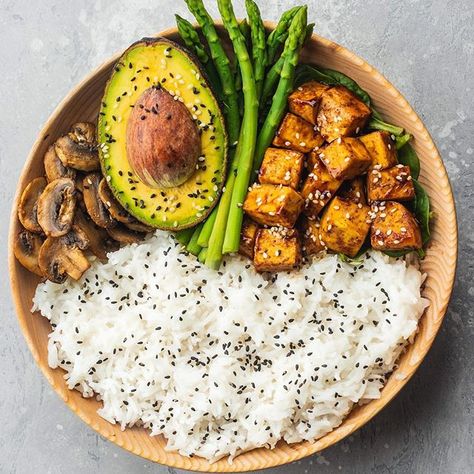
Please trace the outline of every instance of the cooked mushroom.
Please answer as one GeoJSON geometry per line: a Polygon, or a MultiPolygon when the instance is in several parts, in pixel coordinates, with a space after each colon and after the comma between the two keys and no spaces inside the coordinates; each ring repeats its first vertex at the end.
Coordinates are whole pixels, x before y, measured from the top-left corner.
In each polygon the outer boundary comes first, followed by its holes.
{"type": "Polygon", "coordinates": [[[100,173],[96,172],[97,173],[91,173],[85,176],[83,180],[83,196],[85,205],[88,213],[94,222],[99,226],[107,229],[116,225],[117,222],[113,218],[100,198],[98,191],[99,185],[102,178],[100,173]]]}
{"type": "Polygon", "coordinates": [[[120,247],[119,243],[113,240],[105,230],[99,227],[89,218],[81,210],[77,209],[73,226],[74,230],[79,229],[86,235],[89,241],[89,250],[102,261],[107,261],[107,253],[118,250],[120,247]]]}
{"type": "Polygon", "coordinates": [[[107,229],[108,234],[115,240],[121,243],[128,244],[137,243],[143,240],[146,234],[142,232],[137,232],[132,230],[121,224],[119,224],[112,228],[107,229]]]}
{"type": "Polygon", "coordinates": [[[68,233],[72,226],[76,205],[76,194],[74,181],[69,178],[60,178],[48,184],[39,198],[37,207],[38,221],[45,234],[49,237],[59,237],[68,233]]]}
{"type": "Polygon", "coordinates": [[[99,169],[99,161],[97,145],[95,138],[95,126],[90,123],[85,122],[74,124],[71,129],[71,132],[66,135],[59,138],[55,144],[55,150],[59,158],[64,166],[73,168],[78,170],[90,172],[99,169]]]}
{"type": "Polygon", "coordinates": [[[38,260],[40,269],[47,278],[56,283],[63,283],[68,275],[77,281],[90,266],[90,264],[80,247],[85,243],[73,232],[58,238],[52,237],[48,237],[41,247],[38,260]]]}
{"type": "Polygon", "coordinates": [[[42,177],[40,177],[32,180],[26,187],[21,196],[18,211],[18,218],[25,229],[37,233],[42,233],[42,229],[38,221],[37,209],[38,205],[38,200],[45,188],[47,184],[46,180],[42,177]]]}
{"type": "Polygon", "coordinates": [[[126,211],[115,198],[105,179],[102,179],[98,188],[98,193],[99,197],[108,210],[111,216],[116,220],[131,229],[138,232],[151,232],[153,229],[145,224],[141,223],[126,211]]]}
{"type": "Polygon", "coordinates": [[[18,235],[14,242],[14,254],[18,261],[28,270],[40,276],[44,276],[44,275],[39,266],[38,261],[39,252],[43,242],[43,238],[39,235],[31,232],[25,229],[23,229],[18,235]]]}
{"type": "Polygon", "coordinates": [[[46,177],[49,183],[56,179],[64,177],[69,178],[74,180],[76,176],[76,170],[64,166],[61,161],[58,157],[56,153],[54,145],[51,145],[48,149],[44,156],[44,165],[46,177]]]}

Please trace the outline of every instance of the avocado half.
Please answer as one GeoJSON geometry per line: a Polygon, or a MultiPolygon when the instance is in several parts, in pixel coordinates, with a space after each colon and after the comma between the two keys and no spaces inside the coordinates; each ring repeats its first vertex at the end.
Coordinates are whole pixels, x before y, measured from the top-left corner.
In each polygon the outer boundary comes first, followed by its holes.
{"type": "MultiPolygon", "coordinates": [[[[127,49],[116,64],[106,87],[99,114],[98,129],[99,154],[102,170],[109,186],[119,203],[138,220],[156,228],[175,231],[191,227],[205,219],[217,202],[225,180],[227,153],[227,138],[224,119],[218,101],[214,95],[197,59],[181,46],[165,38],[144,38],[127,49]],[[201,149],[195,172],[184,183],[174,187],[151,187],[141,180],[131,165],[127,155],[127,128],[134,106],[150,88],[158,88],[166,91],[185,105],[199,130],[201,149]]],[[[168,140],[173,140],[172,131],[165,134],[168,140]]],[[[154,113],[168,113],[164,110],[154,111],[154,113]]],[[[170,129],[174,126],[171,120],[170,129]]]]}

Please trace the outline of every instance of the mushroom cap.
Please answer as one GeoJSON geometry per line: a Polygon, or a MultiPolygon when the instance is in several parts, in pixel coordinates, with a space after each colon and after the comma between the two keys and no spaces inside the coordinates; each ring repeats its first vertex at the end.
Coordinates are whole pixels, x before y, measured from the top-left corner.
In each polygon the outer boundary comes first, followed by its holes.
{"type": "Polygon", "coordinates": [[[39,252],[44,240],[42,236],[31,232],[25,229],[22,229],[17,236],[14,242],[14,246],[13,248],[14,254],[18,261],[28,270],[40,276],[44,276],[38,262],[39,252]]]}
{"type": "Polygon", "coordinates": [[[112,228],[107,229],[108,234],[115,240],[121,243],[126,244],[130,244],[137,243],[141,241],[145,238],[146,234],[147,233],[139,232],[130,229],[124,225],[120,224],[112,228]]]}
{"type": "Polygon", "coordinates": [[[18,217],[24,228],[32,232],[38,233],[42,233],[43,231],[38,221],[38,214],[37,210],[38,206],[38,200],[47,185],[45,178],[39,177],[32,180],[25,188],[21,196],[18,208],[18,217]]]}
{"type": "Polygon", "coordinates": [[[81,122],[73,125],[70,133],[61,137],[56,141],[54,146],[57,155],[64,166],[87,172],[96,170],[100,168],[97,145],[95,134],[95,126],[87,122],[81,122]]]}
{"type": "Polygon", "coordinates": [[[53,282],[58,283],[63,283],[68,276],[76,280],[80,279],[83,274],[90,266],[90,264],[80,247],[83,243],[82,239],[76,236],[74,231],[62,237],[48,237],[40,248],[38,260],[40,269],[47,278],[53,282]]]}
{"type": "Polygon", "coordinates": [[[66,177],[74,180],[76,177],[76,170],[64,166],[61,161],[58,157],[55,150],[55,146],[51,145],[46,152],[44,156],[44,165],[46,177],[48,182],[52,182],[56,179],[66,177]]]}
{"type": "Polygon", "coordinates": [[[38,221],[45,234],[49,237],[59,237],[68,233],[72,226],[76,205],[76,194],[74,181],[69,178],[59,178],[48,184],[39,198],[37,208],[38,221]]]}
{"type": "Polygon", "coordinates": [[[99,197],[99,186],[103,176],[98,172],[90,173],[83,178],[83,196],[85,205],[88,213],[94,222],[99,226],[107,229],[116,225],[117,223],[113,218],[105,205],[99,197]]]}

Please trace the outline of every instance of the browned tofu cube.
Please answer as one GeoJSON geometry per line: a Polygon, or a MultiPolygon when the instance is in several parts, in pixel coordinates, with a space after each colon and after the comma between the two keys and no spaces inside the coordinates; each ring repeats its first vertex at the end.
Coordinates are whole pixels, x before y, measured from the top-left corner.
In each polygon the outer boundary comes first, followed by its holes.
{"type": "Polygon", "coordinates": [[[325,166],[318,157],[315,151],[308,156],[308,164],[313,167],[308,169],[309,173],[302,187],[301,194],[305,201],[304,213],[311,218],[316,218],[342,184],[342,180],[335,179],[330,175],[325,166]]]}
{"type": "Polygon", "coordinates": [[[274,226],[293,227],[304,205],[304,201],[298,192],[288,186],[280,186],[268,184],[258,184],[253,186],[248,193],[243,206],[245,212],[255,221],[263,225],[274,226]]]}
{"type": "Polygon", "coordinates": [[[253,260],[254,252],[254,246],[256,237],[259,227],[257,223],[246,217],[244,217],[241,232],[241,239],[239,249],[240,254],[249,258],[253,260]]]}
{"type": "Polygon", "coordinates": [[[301,227],[302,247],[303,253],[308,256],[313,255],[325,250],[325,246],[321,243],[320,236],[320,219],[308,219],[307,217],[303,216],[300,223],[301,227]]]}
{"type": "Polygon", "coordinates": [[[409,167],[401,164],[385,170],[378,170],[374,169],[369,172],[367,176],[367,184],[369,202],[394,200],[401,201],[412,200],[415,196],[415,191],[409,167]]]}
{"type": "Polygon", "coordinates": [[[260,229],[257,234],[255,245],[254,260],[255,269],[259,272],[271,272],[291,270],[300,264],[301,258],[301,244],[297,230],[293,229],[270,228],[268,229],[260,229]]]}
{"type": "Polygon", "coordinates": [[[398,202],[388,201],[382,206],[376,207],[376,216],[373,222],[371,230],[371,245],[374,249],[381,250],[397,250],[418,249],[422,248],[422,240],[419,226],[412,213],[404,206],[398,202]]]}
{"type": "Polygon", "coordinates": [[[355,202],[345,199],[336,196],[328,205],[322,215],[321,220],[321,241],[327,248],[335,252],[344,254],[353,257],[359,252],[368,234],[371,224],[371,220],[369,216],[369,207],[361,203],[357,204],[355,202]]]}
{"type": "Polygon", "coordinates": [[[279,147],[292,149],[303,153],[307,153],[320,147],[324,141],[320,134],[316,131],[314,125],[291,113],[287,113],[273,141],[273,145],[279,147]]]}
{"type": "Polygon", "coordinates": [[[360,176],[351,180],[344,182],[338,194],[343,198],[353,201],[357,203],[367,204],[365,189],[365,180],[360,176]]]}
{"type": "Polygon", "coordinates": [[[289,97],[288,101],[289,111],[314,125],[317,123],[317,115],[322,94],[330,87],[326,85],[315,81],[310,81],[297,88],[289,97]]]}
{"type": "Polygon", "coordinates": [[[359,133],[365,126],[371,114],[371,109],[356,96],[346,88],[342,86],[337,86],[329,89],[322,94],[317,119],[317,123],[320,132],[324,139],[331,142],[339,137],[351,136],[359,133]]]}
{"type": "Polygon", "coordinates": [[[356,138],[344,137],[346,138],[339,138],[328,145],[324,150],[324,152],[319,155],[321,159],[325,164],[329,172],[334,178],[342,180],[351,179],[365,172],[371,166],[372,160],[365,146],[356,138]]]}
{"type": "Polygon", "coordinates": [[[394,142],[393,142],[389,133],[385,131],[376,131],[369,134],[359,137],[359,139],[366,147],[372,159],[372,167],[379,169],[386,169],[395,166],[398,162],[396,148],[394,142]]]}
{"type": "Polygon", "coordinates": [[[259,183],[278,184],[290,186],[295,189],[298,189],[304,162],[304,154],[297,151],[271,147],[266,150],[259,172],[259,183]]]}

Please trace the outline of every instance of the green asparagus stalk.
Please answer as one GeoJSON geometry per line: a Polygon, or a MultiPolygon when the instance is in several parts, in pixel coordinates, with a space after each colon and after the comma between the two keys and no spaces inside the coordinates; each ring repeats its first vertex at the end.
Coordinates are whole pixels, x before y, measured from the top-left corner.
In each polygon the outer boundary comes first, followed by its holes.
{"type": "Polygon", "coordinates": [[[269,65],[273,64],[275,60],[280,46],[283,46],[288,36],[288,30],[291,23],[298,10],[302,7],[296,6],[287,11],[283,13],[276,27],[269,35],[267,39],[267,49],[268,63],[269,65]]]}
{"type": "Polygon", "coordinates": [[[205,221],[197,242],[202,248],[208,247],[210,237],[216,218],[218,207],[216,206],[208,217],[205,221]]]}
{"type": "Polygon", "coordinates": [[[198,245],[197,241],[202,229],[203,225],[203,223],[201,223],[195,228],[190,240],[188,243],[186,248],[188,252],[196,256],[200,253],[202,247],[198,245]]]}
{"type": "Polygon", "coordinates": [[[291,23],[288,35],[282,55],[285,59],[281,72],[278,86],[273,98],[271,107],[266,119],[260,131],[257,142],[254,161],[254,170],[259,170],[265,151],[269,146],[282,119],[286,109],[288,96],[292,92],[293,88],[295,69],[298,63],[299,54],[305,40],[307,32],[307,7],[305,6],[298,10],[291,23]]]}
{"type": "Polygon", "coordinates": [[[181,231],[175,232],[174,236],[179,243],[184,246],[186,246],[189,242],[194,232],[195,228],[188,228],[190,229],[185,229],[181,231]]]}
{"type": "Polygon", "coordinates": [[[249,21],[251,35],[252,55],[254,73],[257,93],[257,98],[259,99],[262,91],[267,61],[266,36],[265,28],[262,20],[260,11],[256,3],[252,0],[246,0],[246,9],[249,21]]]}
{"type": "Polygon", "coordinates": [[[205,263],[206,258],[208,250],[207,248],[202,248],[198,256],[198,261],[203,264],[205,263]]]}
{"type": "Polygon", "coordinates": [[[185,0],[188,7],[191,12],[195,17],[202,29],[202,32],[208,43],[209,50],[213,61],[217,70],[221,83],[225,106],[225,113],[227,120],[227,129],[229,140],[231,147],[237,141],[240,129],[240,117],[238,103],[238,96],[235,88],[234,77],[232,73],[230,62],[226,54],[215,27],[213,20],[205,8],[202,0],[185,0]]]}
{"type": "Polygon", "coordinates": [[[207,74],[212,87],[219,94],[221,89],[219,76],[216,68],[213,62],[210,58],[197,32],[192,24],[187,20],[176,14],[175,16],[179,34],[188,49],[196,55],[203,66],[207,74]]]}

